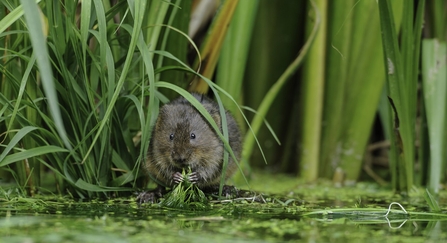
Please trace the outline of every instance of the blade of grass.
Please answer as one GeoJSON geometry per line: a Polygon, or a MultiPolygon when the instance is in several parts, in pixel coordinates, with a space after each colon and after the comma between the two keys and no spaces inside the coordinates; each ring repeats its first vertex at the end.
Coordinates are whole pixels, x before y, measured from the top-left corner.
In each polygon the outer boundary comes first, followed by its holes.
{"type": "Polygon", "coordinates": [[[424,196],[424,197],[426,201],[429,206],[430,210],[433,212],[441,212],[441,209],[439,205],[437,200],[435,198],[430,192],[429,189],[426,189],[424,196]]]}
{"type": "Polygon", "coordinates": [[[27,83],[31,70],[35,63],[36,59],[35,55],[32,55],[30,60],[29,60],[27,68],[23,76],[23,78],[21,82],[19,91],[14,109],[12,113],[10,122],[8,126],[7,130],[11,130],[18,111],[21,104],[21,102],[27,83]]]}
{"type": "Polygon", "coordinates": [[[15,162],[21,161],[42,155],[46,154],[64,152],[68,152],[69,150],[57,146],[49,145],[47,146],[41,146],[23,151],[14,153],[15,154],[8,155],[1,160],[0,161],[0,167],[8,165],[15,162]]]}
{"type": "Polygon", "coordinates": [[[78,179],[75,184],[75,186],[84,190],[92,192],[108,192],[125,191],[129,191],[133,190],[132,188],[114,187],[110,187],[100,186],[83,181],[85,180],[79,179],[78,179]]]}
{"type": "MultiPolygon", "coordinates": [[[[0,34],[4,32],[7,29],[14,23],[22,17],[24,13],[23,6],[19,6],[10,12],[10,13],[0,20],[0,34]]],[[[36,0],[36,3],[38,3],[42,0],[36,0]]]]}
{"type": "Polygon", "coordinates": [[[35,1],[29,1],[21,0],[22,5],[24,12],[25,18],[28,28],[33,49],[37,58],[37,62],[42,78],[42,85],[48,100],[48,104],[58,132],[67,149],[72,149],[72,148],[67,135],[58,105],[58,100],[54,84],[51,66],[48,57],[48,53],[45,35],[43,31],[44,27],[42,24],[42,19],[41,12],[35,1]]]}
{"type": "Polygon", "coordinates": [[[39,128],[35,127],[28,126],[20,129],[14,136],[3,151],[0,155],[0,163],[3,163],[3,159],[5,159],[7,155],[18,143],[24,136],[33,131],[39,128]]]}

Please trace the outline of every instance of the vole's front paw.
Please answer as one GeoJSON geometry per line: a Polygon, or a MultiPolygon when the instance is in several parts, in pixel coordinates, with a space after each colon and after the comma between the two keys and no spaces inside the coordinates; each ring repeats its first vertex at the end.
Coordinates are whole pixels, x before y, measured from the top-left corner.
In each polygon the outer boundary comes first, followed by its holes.
{"type": "Polygon", "coordinates": [[[144,203],[155,203],[157,199],[157,197],[154,192],[142,192],[137,196],[136,200],[140,205],[144,203]]]}
{"type": "Polygon", "coordinates": [[[200,175],[198,175],[200,174],[196,172],[192,172],[188,177],[188,180],[193,184],[197,184],[201,179],[200,175]]]}
{"type": "Polygon", "coordinates": [[[175,172],[173,175],[173,182],[176,184],[181,184],[179,183],[183,182],[184,179],[182,173],[178,172],[175,172]]]}
{"type": "Polygon", "coordinates": [[[148,191],[144,191],[138,194],[136,200],[138,203],[140,205],[144,203],[156,203],[158,199],[162,197],[165,192],[165,188],[160,186],[158,186],[158,187],[152,190],[148,191]]]}

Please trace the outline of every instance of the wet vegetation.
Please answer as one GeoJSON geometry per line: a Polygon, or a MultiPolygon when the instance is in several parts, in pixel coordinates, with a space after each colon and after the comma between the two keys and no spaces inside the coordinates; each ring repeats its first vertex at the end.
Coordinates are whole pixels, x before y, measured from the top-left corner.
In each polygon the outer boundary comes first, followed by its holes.
{"type": "MultiPolygon", "coordinates": [[[[144,204],[140,206],[135,202],[135,197],[106,200],[75,200],[70,197],[57,196],[47,197],[38,196],[33,198],[21,197],[15,192],[9,192],[9,199],[0,201],[2,219],[0,221],[1,239],[10,242],[22,242],[27,239],[32,239],[36,242],[77,242],[81,241],[94,242],[133,242],[150,241],[177,242],[181,240],[204,242],[211,239],[215,242],[270,242],[303,240],[308,241],[354,242],[360,240],[367,242],[375,242],[379,241],[396,242],[408,241],[415,242],[438,242],[446,239],[446,223],[445,206],[440,213],[431,212],[422,196],[424,191],[413,191],[411,198],[406,198],[368,183],[360,183],[350,188],[335,188],[328,182],[309,185],[302,184],[292,191],[288,191],[288,195],[264,196],[266,203],[260,203],[243,200],[212,202],[207,210],[175,209],[164,207],[157,204],[144,204]],[[389,205],[394,202],[399,202],[403,209],[396,205],[389,205]]],[[[446,195],[442,193],[439,203],[446,206],[446,195]]],[[[264,180],[275,186],[282,186],[273,179],[264,180]]],[[[273,191],[285,190],[272,188],[273,191]]]]}
{"type": "MultiPolygon", "coordinates": [[[[303,240],[330,242],[362,241],[413,242],[436,242],[447,239],[445,190],[447,170],[446,71],[447,3],[443,0],[339,0],[280,0],[274,1],[234,0],[68,1],[39,0],[35,1],[0,0],[0,236],[8,242],[103,242],[190,241],[243,242],[303,240]],[[186,182],[172,189],[160,203],[137,205],[136,192],[155,187],[155,182],[140,169],[147,155],[151,131],[161,105],[180,95],[191,98],[190,91],[206,94],[232,112],[244,133],[243,150],[238,172],[228,183],[247,193],[227,198],[202,194],[200,189],[186,182]]],[[[226,126],[220,131],[205,109],[196,101],[195,106],[216,130],[226,149],[224,159],[234,155],[229,146],[226,126]]],[[[218,194],[222,194],[223,178],[218,194]]]]}

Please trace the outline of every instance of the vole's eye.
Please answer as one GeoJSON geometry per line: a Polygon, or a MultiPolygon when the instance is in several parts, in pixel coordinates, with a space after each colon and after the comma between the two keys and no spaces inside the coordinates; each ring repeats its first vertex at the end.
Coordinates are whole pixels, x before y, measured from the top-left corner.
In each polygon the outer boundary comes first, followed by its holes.
{"type": "Polygon", "coordinates": [[[193,133],[191,133],[190,137],[191,139],[195,139],[196,137],[197,136],[193,133]]]}
{"type": "Polygon", "coordinates": [[[169,140],[173,140],[174,138],[174,134],[170,134],[169,138],[171,139],[169,140]]]}

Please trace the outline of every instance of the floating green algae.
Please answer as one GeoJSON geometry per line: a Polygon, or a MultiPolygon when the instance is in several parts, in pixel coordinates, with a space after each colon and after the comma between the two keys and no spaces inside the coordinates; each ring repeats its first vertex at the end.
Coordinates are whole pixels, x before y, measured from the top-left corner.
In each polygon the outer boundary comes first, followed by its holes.
{"type": "MultiPolygon", "coordinates": [[[[209,201],[209,206],[203,210],[165,207],[160,204],[144,204],[140,206],[135,202],[135,197],[104,200],[78,200],[63,196],[38,196],[34,198],[27,198],[13,192],[0,198],[0,242],[196,242],[310,242],[441,242],[447,240],[447,220],[446,216],[447,195],[439,194],[440,213],[431,213],[424,197],[425,190],[421,189],[408,198],[395,195],[372,184],[360,183],[353,187],[337,188],[331,187],[329,183],[321,182],[316,184],[303,184],[274,196],[265,196],[265,203],[260,203],[247,199],[216,201],[209,201]],[[385,216],[391,202],[399,202],[409,214],[407,216],[397,205],[392,205],[390,214],[385,216]]],[[[274,184],[275,178],[267,178],[264,183],[274,184]]]]}

